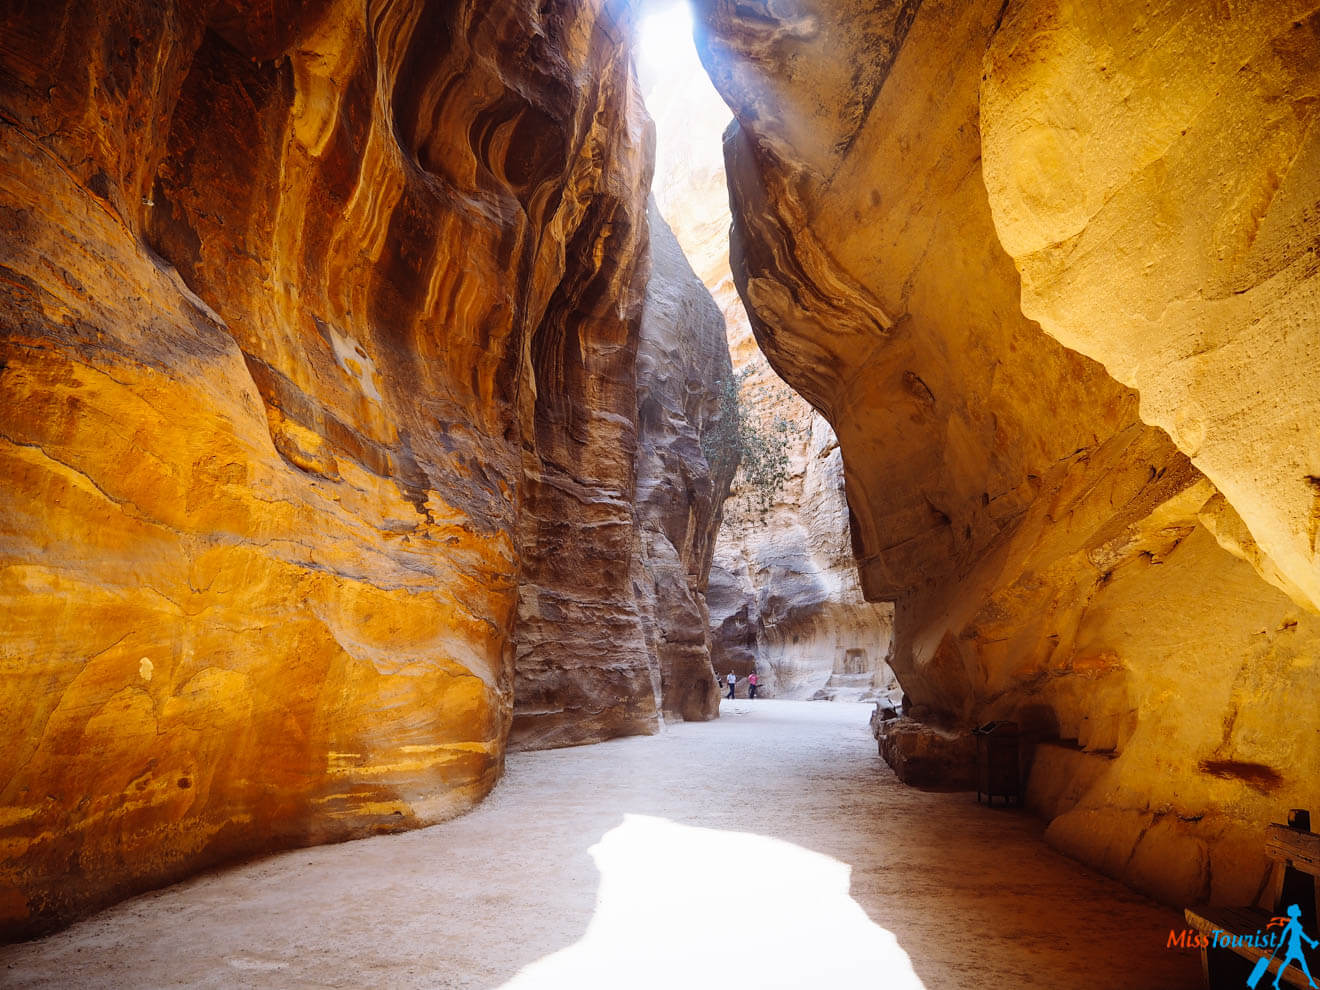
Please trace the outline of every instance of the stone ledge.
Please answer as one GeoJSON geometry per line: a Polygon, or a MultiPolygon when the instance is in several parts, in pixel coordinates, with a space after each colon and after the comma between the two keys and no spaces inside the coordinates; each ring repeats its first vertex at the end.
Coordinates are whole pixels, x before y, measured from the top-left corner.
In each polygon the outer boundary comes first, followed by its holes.
{"type": "Polygon", "coordinates": [[[904,783],[914,786],[969,790],[975,788],[976,747],[974,738],[968,730],[949,729],[901,716],[886,720],[872,719],[872,731],[877,740],[880,755],[904,783]]]}

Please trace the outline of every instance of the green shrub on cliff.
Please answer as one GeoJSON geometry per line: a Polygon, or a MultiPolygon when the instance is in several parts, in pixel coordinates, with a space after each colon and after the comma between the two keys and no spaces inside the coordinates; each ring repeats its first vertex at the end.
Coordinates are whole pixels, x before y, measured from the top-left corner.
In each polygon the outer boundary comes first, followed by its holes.
{"type": "Polygon", "coordinates": [[[702,447],[712,474],[736,468],[735,490],[741,480],[749,498],[763,517],[773,505],[788,476],[788,442],[795,429],[792,423],[778,415],[767,424],[762,424],[743,400],[743,387],[752,370],[748,367],[719,382],[720,415],[702,431],[702,447]]]}

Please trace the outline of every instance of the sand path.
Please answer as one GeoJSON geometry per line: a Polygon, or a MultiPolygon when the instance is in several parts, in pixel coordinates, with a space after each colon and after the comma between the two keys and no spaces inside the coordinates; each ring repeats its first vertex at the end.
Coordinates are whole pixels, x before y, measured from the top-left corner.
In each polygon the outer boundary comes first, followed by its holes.
{"type": "Polygon", "coordinates": [[[0,985],[21,987],[528,988],[956,988],[969,987],[1131,990],[1199,987],[1199,966],[1193,954],[1164,948],[1181,917],[1051,851],[1040,839],[1040,823],[1018,811],[978,807],[971,795],[926,793],[903,787],[879,759],[866,726],[870,705],[726,700],[720,721],[670,727],[660,736],[509,757],[507,776],[488,801],[460,819],[427,830],[281,854],[133,899],[48,939],[0,950],[0,985]]]}

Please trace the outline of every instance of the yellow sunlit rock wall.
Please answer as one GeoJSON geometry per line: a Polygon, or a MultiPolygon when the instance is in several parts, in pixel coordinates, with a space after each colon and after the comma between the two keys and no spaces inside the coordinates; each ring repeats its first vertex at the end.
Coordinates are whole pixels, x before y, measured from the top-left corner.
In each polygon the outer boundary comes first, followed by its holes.
{"type": "Polygon", "coordinates": [[[998,238],[1022,275],[1022,310],[1057,340],[1100,361],[1112,376],[1140,393],[1142,419],[1162,428],[1224,495],[1246,526],[1247,543],[1224,538],[1225,546],[1314,613],[1320,610],[1320,391],[1311,386],[1320,357],[1320,14],[1313,0],[1170,4],[1154,12],[1133,3],[1099,7],[1032,0],[1013,6],[986,52],[981,108],[986,183],[998,238]]]}
{"type": "Polygon", "coordinates": [[[0,927],[6,937],[36,932],[112,899],[243,854],[431,823],[469,807],[496,783],[515,713],[520,743],[576,741],[656,728],[654,669],[630,578],[638,541],[633,510],[637,335],[645,293],[651,136],[630,66],[625,5],[342,0],[55,3],[8,5],[0,34],[0,710],[0,927]]]}
{"type": "Polygon", "coordinates": [[[1263,826],[1292,808],[1320,806],[1320,719],[1311,703],[1320,684],[1312,478],[1320,471],[1314,390],[1301,385],[1317,373],[1316,147],[1317,22],[1306,4],[1079,5],[1050,2],[799,3],[788,13],[771,5],[702,0],[698,47],[739,123],[725,138],[734,221],[732,266],[759,342],[778,371],[831,420],[842,449],[856,552],[867,597],[896,602],[894,667],[919,721],[956,735],[992,718],[1016,718],[1034,741],[1028,800],[1051,821],[1048,837],[1070,853],[1169,901],[1252,901],[1264,876],[1263,826]]]}

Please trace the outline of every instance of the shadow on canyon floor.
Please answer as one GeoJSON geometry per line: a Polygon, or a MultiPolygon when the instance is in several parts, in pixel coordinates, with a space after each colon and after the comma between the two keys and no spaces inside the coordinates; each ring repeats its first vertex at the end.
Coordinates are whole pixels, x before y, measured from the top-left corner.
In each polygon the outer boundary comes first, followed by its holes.
{"type": "Polygon", "coordinates": [[[5,983],[19,986],[494,987],[895,987],[1190,988],[1200,985],[1195,956],[1164,947],[1181,917],[1056,854],[1041,842],[1039,823],[1021,812],[978,807],[971,795],[921,792],[903,787],[879,760],[865,724],[869,705],[725,701],[719,722],[673,726],[659,736],[510,756],[507,778],[485,804],[460,819],[427,830],[283,854],[134,899],[51,938],[0,951],[5,983]]]}

